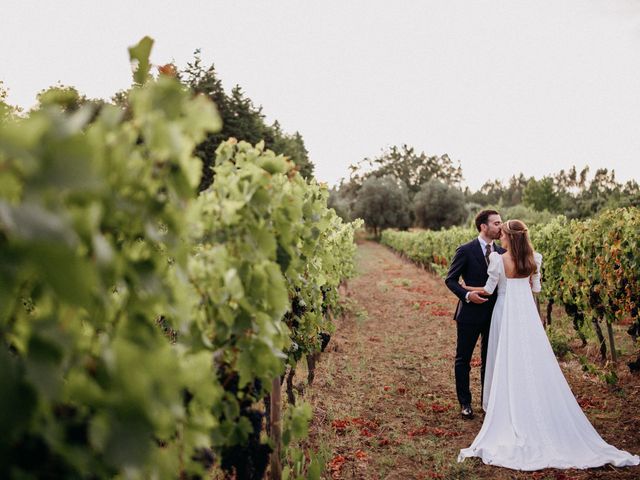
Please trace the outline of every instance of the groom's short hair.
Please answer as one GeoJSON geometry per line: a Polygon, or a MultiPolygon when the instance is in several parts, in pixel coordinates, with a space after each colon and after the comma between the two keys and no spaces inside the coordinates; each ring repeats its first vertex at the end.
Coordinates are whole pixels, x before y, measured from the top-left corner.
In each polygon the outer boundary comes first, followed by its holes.
{"type": "Polygon", "coordinates": [[[484,224],[488,224],[488,220],[491,215],[500,215],[498,214],[500,213],[495,210],[487,209],[488,210],[483,210],[478,213],[475,218],[475,224],[478,231],[479,233],[481,230],[481,225],[484,224]]]}

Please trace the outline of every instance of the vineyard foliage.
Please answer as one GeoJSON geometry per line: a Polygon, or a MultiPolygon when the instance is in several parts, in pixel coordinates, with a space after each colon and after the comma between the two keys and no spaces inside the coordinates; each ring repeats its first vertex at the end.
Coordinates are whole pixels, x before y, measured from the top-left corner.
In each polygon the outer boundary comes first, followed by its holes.
{"type": "MultiPolygon", "coordinates": [[[[632,207],[605,211],[595,217],[583,221],[575,220],[570,221],[561,215],[548,223],[531,227],[531,239],[535,249],[543,255],[543,295],[549,300],[575,306],[585,319],[604,319],[609,323],[630,318],[637,322],[640,299],[640,209],[632,207]]],[[[406,232],[387,230],[382,233],[382,243],[444,277],[456,247],[477,237],[477,232],[470,228],[455,227],[447,230],[406,232]]]]}
{"type": "Polygon", "coordinates": [[[337,286],[353,272],[353,224],[344,224],[327,205],[327,188],[301,178],[290,161],[263,148],[231,139],[217,148],[214,184],[198,196],[203,163],[192,153],[208,132],[220,130],[220,118],[213,103],[201,96],[194,96],[170,74],[152,78],[148,59],[152,41],[146,38],[129,52],[137,64],[126,113],[114,105],[86,106],[68,114],[53,100],[24,118],[10,118],[0,123],[0,425],[0,471],[2,478],[113,478],[197,478],[216,462],[223,462],[231,447],[246,444],[252,436],[267,450],[259,436],[260,417],[252,407],[269,392],[271,381],[284,373],[286,365],[319,348],[319,334],[331,330],[328,311],[337,306],[337,286]]]}
{"type": "Polygon", "coordinates": [[[637,321],[640,302],[640,233],[640,208],[625,208],[605,211],[595,217],[582,221],[575,220],[569,221],[561,217],[533,231],[532,240],[537,249],[545,255],[543,273],[545,280],[543,291],[547,298],[564,303],[574,304],[589,319],[604,319],[609,323],[631,318],[637,321]]]}
{"type": "Polygon", "coordinates": [[[454,254],[457,247],[477,237],[478,232],[469,227],[452,227],[446,230],[434,231],[430,230],[412,231],[406,231],[386,230],[382,232],[381,242],[411,260],[438,274],[444,278],[448,269],[448,265],[454,254]]]}

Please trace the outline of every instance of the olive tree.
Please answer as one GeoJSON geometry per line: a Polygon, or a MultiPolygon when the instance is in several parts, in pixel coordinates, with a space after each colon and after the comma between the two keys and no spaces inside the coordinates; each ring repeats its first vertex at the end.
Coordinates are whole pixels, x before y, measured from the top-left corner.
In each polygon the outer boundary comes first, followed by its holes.
{"type": "Polygon", "coordinates": [[[385,176],[383,177],[371,177],[365,180],[357,195],[352,212],[352,218],[362,218],[367,228],[373,231],[374,235],[378,237],[384,228],[398,228],[405,229],[409,227],[411,223],[409,194],[405,183],[393,176],[385,176]]]}
{"type": "Polygon", "coordinates": [[[465,206],[465,200],[463,192],[438,180],[434,179],[427,182],[422,185],[419,192],[415,195],[413,204],[415,217],[417,225],[429,229],[436,230],[449,227],[460,224],[467,218],[467,212],[465,206]]]}

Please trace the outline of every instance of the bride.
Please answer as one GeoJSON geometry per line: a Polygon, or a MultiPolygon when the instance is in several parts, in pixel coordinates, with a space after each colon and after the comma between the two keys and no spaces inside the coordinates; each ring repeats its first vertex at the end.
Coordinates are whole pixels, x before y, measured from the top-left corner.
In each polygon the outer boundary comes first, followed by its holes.
{"type": "Polygon", "coordinates": [[[576,401],[560,369],[541,323],[532,293],[540,291],[540,270],[542,255],[533,252],[526,225],[517,219],[502,224],[501,244],[508,250],[502,256],[496,252],[490,254],[486,287],[467,287],[490,295],[498,286],[498,296],[491,322],[484,388],[483,407],[486,415],[481,429],[470,447],[460,451],[458,462],[468,457],[479,457],[487,464],[528,471],[546,468],[571,468],[584,469],[610,464],[619,467],[640,464],[640,458],[607,444],[594,429],[576,401]]]}

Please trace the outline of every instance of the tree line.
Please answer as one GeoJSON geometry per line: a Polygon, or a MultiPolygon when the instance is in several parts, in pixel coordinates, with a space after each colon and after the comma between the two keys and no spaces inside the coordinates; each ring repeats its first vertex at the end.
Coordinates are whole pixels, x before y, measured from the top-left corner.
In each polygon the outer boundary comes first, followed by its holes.
{"type": "Polygon", "coordinates": [[[605,209],[640,205],[640,187],[637,181],[618,182],[613,169],[597,169],[591,177],[589,167],[578,170],[575,166],[541,178],[528,177],[521,173],[504,182],[500,180],[487,181],[477,192],[462,187],[463,173],[460,164],[446,155],[429,155],[407,145],[389,147],[374,159],[367,158],[351,166],[350,178],[332,189],[329,204],[345,219],[362,218],[370,231],[377,237],[386,228],[406,229],[414,226],[434,230],[467,224],[478,209],[489,206],[497,208],[507,216],[520,218],[529,223],[545,223],[560,214],[570,219],[582,219],[590,217],[605,209]]]}

